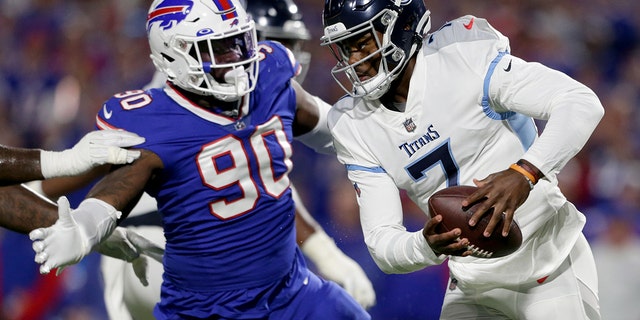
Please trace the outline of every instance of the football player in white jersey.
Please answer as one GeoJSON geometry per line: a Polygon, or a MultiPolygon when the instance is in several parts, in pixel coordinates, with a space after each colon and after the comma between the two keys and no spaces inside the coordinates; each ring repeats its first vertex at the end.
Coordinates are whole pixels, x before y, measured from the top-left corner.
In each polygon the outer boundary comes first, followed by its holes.
{"type": "Polygon", "coordinates": [[[330,72],[347,93],[330,111],[328,119],[339,161],[345,165],[355,188],[365,240],[371,255],[381,270],[390,273],[408,273],[449,260],[450,278],[441,313],[443,319],[599,319],[598,289],[595,265],[589,245],[581,232],[586,218],[563,195],[557,185],[556,174],[584,145],[603,116],[603,107],[593,91],[564,74],[538,63],[524,61],[510,53],[509,40],[483,19],[468,15],[449,22],[430,35],[430,14],[422,0],[373,0],[365,2],[354,0],[326,0],[323,14],[324,30],[322,44],[329,47],[339,62],[330,72]],[[411,231],[404,228],[399,189],[404,189],[428,217],[427,201],[434,192],[453,185],[474,185],[480,188],[464,201],[463,206],[487,197],[470,221],[471,226],[489,209],[495,210],[485,233],[508,232],[494,228],[503,213],[508,226],[513,218],[521,227],[524,243],[515,253],[502,258],[484,259],[471,256],[467,239],[459,239],[459,228],[439,235],[434,230],[441,216],[428,220],[423,230],[411,231]],[[545,129],[539,134],[533,119],[546,121],[545,129]]]}

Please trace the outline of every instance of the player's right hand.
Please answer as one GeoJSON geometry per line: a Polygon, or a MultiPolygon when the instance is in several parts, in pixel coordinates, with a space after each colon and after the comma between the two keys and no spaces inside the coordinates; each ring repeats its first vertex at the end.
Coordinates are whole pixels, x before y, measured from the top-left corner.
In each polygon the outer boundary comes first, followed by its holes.
{"type": "Polygon", "coordinates": [[[63,176],[71,176],[83,173],[97,166],[109,163],[112,164],[125,164],[130,163],[140,157],[140,151],[124,149],[145,142],[145,138],[141,137],[134,133],[121,130],[98,130],[87,133],[73,148],[59,152],[47,151],[41,151],[41,170],[44,178],[49,178],[63,176]]]}
{"type": "Polygon", "coordinates": [[[520,173],[511,169],[507,169],[502,171],[494,173],[481,180],[473,179],[474,184],[478,187],[477,191],[464,200],[462,205],[466,206],[481,199],[486,199],[478,205],[476,211],[470,219],[469,224],[472,226],[481,219],[482,215],[490,211],[493,207],[493,213],[490,221],[485,229],[485,236],[491,235],[500,219],[504,219],[504,225],[502,230],[496,230],[504,236],[507,235],[516,210],[519,207],[525,202],[528,197],[531,190],[525,177],[520,173]]]}
{"type": "Polygon", "coordinates": [[[372,284],[364,271],[357,262],[350,258],[339,249],[333,240],[324,231],[318,230],[306,239],[301,248],[303,252],[316,266],[320,275],[327,279],[335,282],[344,288],[363,308],[367,309],[376,304],[376,295],[372,284]]]}
{"type": "Polygon", "coordinates": [[[472,251],[468,250],[469,241],[465,238],[460,239],[461,229],[456,228],[447,232],[441,233],[436,233],[436,227],[442,220],[442,216],[438,215],[428,221],[422,231],[424,237],[431,248],[437,255],[466,256],[471,255],[472,251]]]}
{"type": "Polygon", "coordinates": [[[69,202],[65,196],[59,198],[58,203],[58,211],[59,217],[56,223],[50,227],[35,229],[29,233],[29,237],[33,242],[32,247],[35,252],[35,262],[41,265],[39,269],[41,274],[46,274],[55,268],[59,268],[58,274],[63,267],[77,263],[90,252],[91,246],[87,237],[81,229],[81,228],[71,215],[71,210],[69,202]]]}

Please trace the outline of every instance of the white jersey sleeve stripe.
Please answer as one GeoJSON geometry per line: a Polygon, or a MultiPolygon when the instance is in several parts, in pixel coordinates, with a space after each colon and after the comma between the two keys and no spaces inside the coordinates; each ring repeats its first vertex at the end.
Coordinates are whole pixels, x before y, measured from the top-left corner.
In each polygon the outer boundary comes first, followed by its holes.
{"type": "Polygon", "coordinates": [[[347,171],[363,171],[375,173],[386,173],[385,169],[381,167],[367,167],[356,165],[351,164],[347,164],[346,167],[347,171]]]}
{"type": "Polygon", "coordinates": [[[496,67],[503,57],[509,53],[505,51],[501,51],[494,59],[490,64],[489,68],[485,76],[483,86],[483,90],[482,105],[484,113],[490,118],[496,120],[504,120],[514,114],[514,112],[502,112],[504,113],[497,112],[490,107],[489,100],[489,95],[490,81],[496,67]]]}

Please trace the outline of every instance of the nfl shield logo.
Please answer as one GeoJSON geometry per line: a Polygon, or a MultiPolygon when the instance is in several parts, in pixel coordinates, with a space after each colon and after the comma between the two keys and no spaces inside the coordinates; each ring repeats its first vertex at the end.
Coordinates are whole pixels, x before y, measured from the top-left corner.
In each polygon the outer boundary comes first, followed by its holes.
{"type": "Polygon", "coordinates": [[[408,133],[409,132],[413,132],[417,127],[415,123],[414,123],[412,118],[408,118],[410,119],[406,119],[403,123],[404,126],[408,133]]]}
{"type": "Polygon", "coordinates": [[[246,124],[241,120],[237,121],[234,125],[234,128],[238,131],[242,130],[246,128],[246,124]]]}

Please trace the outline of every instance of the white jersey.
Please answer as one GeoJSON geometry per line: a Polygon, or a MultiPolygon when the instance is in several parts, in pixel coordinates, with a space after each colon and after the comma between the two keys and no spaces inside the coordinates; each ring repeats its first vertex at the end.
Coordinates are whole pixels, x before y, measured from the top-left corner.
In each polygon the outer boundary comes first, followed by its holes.
{"type": "Polygon", "coordinates": [[[515,253],[504,258],[488,259],[450,257],[449,266],[452,274],[462,284],[493,286],[535,280],[548,275],[563,262],[581,232],[586,219],[564,197],[557,186],[556,173],[581,149],[602,116],[602,108],[595,94],[589,89],[565,75],[536,63],[528,63],[510,54],[508,39],[490,26],[487,21],[469,15],[448,23],[426,38],[417,56],[404,112],[391,111],[375,102],[345,97],[334,105],[328,119],[339,161],[346,165],[349,177],[356,189],[365,241],[373,258],[382,270],[389,273],[405,273],[443,262],[446,257],[434,255],[420,231],[408,232],[403,225],[402,210],[398,188],[406,190],[411,199],[428,214],[428,198],[436,191],[452,185],[473,185],[472,178],[482,179],[492,173],[504,170],[521,158],[528,160],[546,175],[531,192],[528,199],[516,212],[514,218],[523,231],[523,246],[515,253]],[[548,120],[544,133],[539,136],[533,118],[548,120]],[[569,122],[572,126],[571,133],[566,129],[569,122]]]}

